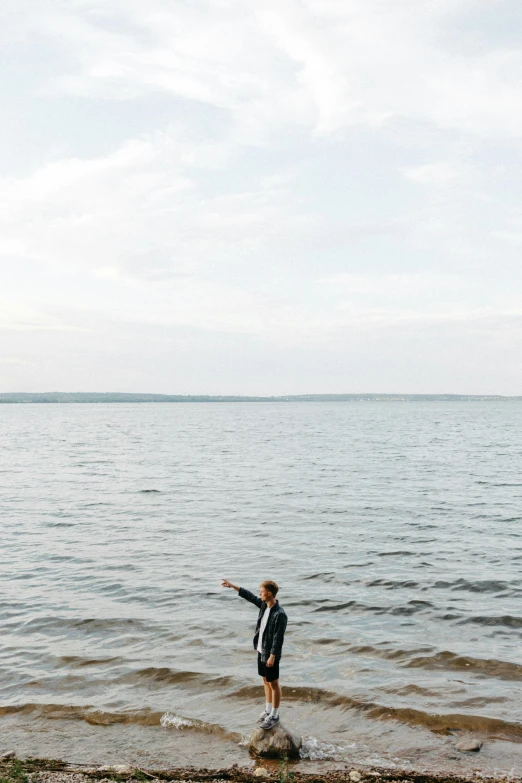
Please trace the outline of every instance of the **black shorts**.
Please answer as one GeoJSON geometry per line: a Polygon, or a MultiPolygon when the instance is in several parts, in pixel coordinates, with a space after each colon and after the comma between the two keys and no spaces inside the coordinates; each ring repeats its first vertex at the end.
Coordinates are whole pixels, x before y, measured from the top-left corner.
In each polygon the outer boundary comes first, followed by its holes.
{"type": "Polygon", "coordinates": [[[268,666],[261,661],[261,655],[262,654],[258,653],[258,674],[263,677],[265,677],[268,682],[272,682],[279,679],[279,661],[276,660],[273,666],[268,666]]]}

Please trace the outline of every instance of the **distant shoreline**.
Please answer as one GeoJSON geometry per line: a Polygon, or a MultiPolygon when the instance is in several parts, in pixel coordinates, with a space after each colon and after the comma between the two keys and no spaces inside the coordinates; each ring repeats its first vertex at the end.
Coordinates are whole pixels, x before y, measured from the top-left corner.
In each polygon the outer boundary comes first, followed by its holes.
{"type": "Polygon", "coordinates": [[[522,396],[484,395],[444,394],[381,394],[377,393],[355,394],[313,394],[270,396],[214,395],[183,395],[116,393],[49,392],[35,393],[15,392],[17,393],[0,393],[0,404],[18,404],[37,403],[41,404],[72,403],[92,404],[109,403],[188,403],[271,402],[404,402],[431,401],[435,402],[446,401],[455,402],[466,401],[472,402],[481,401],[513,401],[522,400],[522,396]]]}

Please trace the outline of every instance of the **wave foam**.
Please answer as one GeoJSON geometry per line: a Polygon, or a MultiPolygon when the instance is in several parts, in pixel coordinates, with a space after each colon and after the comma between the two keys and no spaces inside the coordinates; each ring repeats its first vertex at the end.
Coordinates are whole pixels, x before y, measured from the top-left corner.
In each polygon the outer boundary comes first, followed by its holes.
{"type": "Polygon", "coordinates": [[[180,729],[188,727],[192,727],[196,725],[196,723],[194,720],[183,718],[179,716],[171,714],[167,712],[160,718],[160,723],[163,728],[169,728],[173,727],[177,729],[180,729]]]}
{"type": "Polygon", "coordinates": [[[317,738],[311,736],[304,738],[302,747],[300,751],[300,758],[314,760],[338,760],[342,759],[345,749],[339,746],[319,741],[317,738]]]}

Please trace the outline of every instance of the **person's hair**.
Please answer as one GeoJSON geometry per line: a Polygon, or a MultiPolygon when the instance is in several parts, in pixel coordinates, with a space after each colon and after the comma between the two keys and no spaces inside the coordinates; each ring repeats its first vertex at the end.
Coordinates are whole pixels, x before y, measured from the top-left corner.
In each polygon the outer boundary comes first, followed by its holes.
{"type": "Polygon", "coordinates": [[[274,597],[277,595],[279,588],[276,582],[272,580],[264,580],[261,584],[262,588],[263,587],[270,592],[271,592],[274,597]]]}

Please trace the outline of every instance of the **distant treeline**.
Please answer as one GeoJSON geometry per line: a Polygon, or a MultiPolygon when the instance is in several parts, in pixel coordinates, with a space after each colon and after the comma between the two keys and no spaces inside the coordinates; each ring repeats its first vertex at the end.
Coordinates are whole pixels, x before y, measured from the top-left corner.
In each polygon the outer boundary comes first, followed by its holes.
{"type": "Polygon", "coordinates": [[[177,395],[118,393],[46,392],[42,393],[0,393],[0,403],[154,403],[213,402],[217,403],[236,402],[322,402],[395,401],[399,402],[426,401],[451,401],[520,400],[522,397],[507,397],[499,395],[422,394],[380,394],[376,393],[358,394],[319,394],[272,396],[224,396],[202,395],[177,395]]]}

